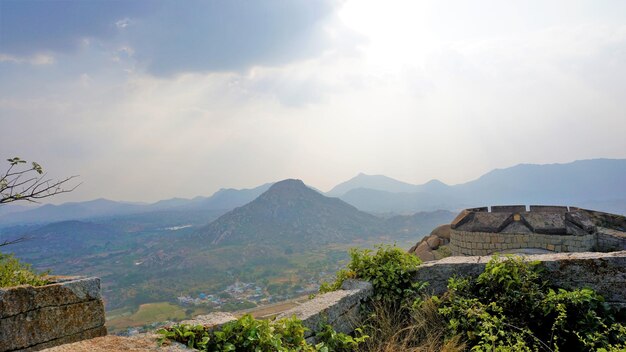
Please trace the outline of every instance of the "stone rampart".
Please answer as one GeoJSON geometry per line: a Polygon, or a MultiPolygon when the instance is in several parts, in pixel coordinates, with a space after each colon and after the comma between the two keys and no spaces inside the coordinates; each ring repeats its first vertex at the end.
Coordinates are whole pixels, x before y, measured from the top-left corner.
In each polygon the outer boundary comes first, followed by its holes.
{"type": "MultiPolygon", "coordinates": [[[[626,251],[606,253],[594,252],[570,253],[559,253],[524,256],[528,261],[539,261],[542,267],[545,279],[554,286],[569,289],[588,287],[594,290],[604,297],[608,304],[619,309],[626,309],[626,251]]],[[[318,295],[296,307],[279,314],[276,318],[298,317],[308,329],[305,336],[309,342],[315,342],[315,335],[324,324],[328,324],[338,331],[351,334],[360,324],[362,319],[360,306],[369,299],[373,292],[372,285],[367,282],[346,279],[341,290],[318,295]]],[[[428,283],[426,294],[441,294],[446,291],[448,279],[454,276],[479,276],[492,256],[456,256],[422,264],[417,269],[413,280],[428,283]]],[[[198,324],[217,329],[224,324],[236,319],[232,314],[219,312],[197,317],[198,318],[183,323],[198,324]]]]}
{"type": "Polygon", "coordinates": [[[565,235],[517,233],[503,233],[473,232],[453,230],[450,234],[450,249],[454,255],[482,256],[500,252],[518,249],[542,249],[554,252],[585,252],[593,250],[596,245],[596,234],[587,234],[579,236],[565,235]]]}
{"type": "Polygon", "coordinates": [[[602,228],[598,228],[596,250],[604,252],[616,251],[620,251],[626,250],[626,233],[620,231],[616,231],[612,229],[602,228]]]}
{"type": "Polygon", "coordinates": [[[467,255],[471,256],[513,252],[534,253],[538,250],[556,252],[612,251],[626,249],[626,218],[622,216],[574,207],[560,206],[532,205],[528,207],[521,205],[506,205],[465,209],[451,222],[450,248],[453,255],[467,255]]]}
{"type": "MultiPolygon", "coordinates": [[[[626,309],[626,251],[605,253],[595,252],[571,253],[560,253],[537,255],[531,255],[524,257],[530,261],[539,261],[544,270],[544,277],[554,286],[570,289],[588,287],[602,295],[609,304],[620,309],[626,309]]],[[[488,256],[463,257],[457,256],[423,264],[419,267],[414,279],[423,282],[429,282],[427,290],[432,294],[440,294],[446,291],[447,281],[451,276],[476,276],[483,272],[487,262],[492,258],[488,256]]]]}
{"type": "Polygon", "coordinates": [[[35,351],[54,346],[100,336],[106,335],[104,306],[100,293],[100,278],[82,278],[72,277],[58,280],[54,283],[36,287],[25,285],[0,289],[0,352],[11,351],[35,351]]]}
{"type": "MultiPolygon", "coordinates": [[[[305,338],[310,342],[315,342],[315,335],[325,324],[329,324],[337,331],[351,334],[361,321],[361,314],[360,305],[370,297],[373,292],[372,285],[368,282],[353,280],[346,280],[340,290],[317,295],[312,299],[303,303],[298,306],[278,314],[277,318],[289,318],[294,316],[302,321],[303,325],[308,329],[305,333],[305,338]]],[[[216,329],[229,322],[237,319],[231,313],[216,312],[196,317],[192,320],[183,321],[182,323],[196,325],[202,325],[212,329],[216,329]]]]}

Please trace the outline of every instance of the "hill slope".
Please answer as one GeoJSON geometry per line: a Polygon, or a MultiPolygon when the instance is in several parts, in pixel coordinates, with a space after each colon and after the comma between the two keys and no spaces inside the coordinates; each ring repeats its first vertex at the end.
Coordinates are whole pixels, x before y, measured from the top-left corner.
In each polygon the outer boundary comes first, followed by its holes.
{"type": "Polygon", "coordinates": [[[302,181],[290,179],[275,183],[272,187],[253,201],[222,216],[197,232],[202,235],[207,237],[212,244],[248,242],[252,240],[262,242],[276,240],[295,243],[308,242],[324,243],[334,241],[340,241],[382,232],[384,228],[382,220],[369,214],[362,212],[337,198],[329,198],[306,186],[302,181]]]}
{"type": "MultiPolygon", "coordinates": [[[[493,170],[477,179],[460,185],[448,186],[437,181],[431,181],[423,185],[414,185],[411,191],[394,192],[387,189],[361,187],[342,187],[343,194],[341,199],[364,211],[384,213],[388,212],[407,213],[439,209],[454,209],[495,204],[561,204],[582,206],[610,212],[623,213],[626,208],[626,159],[592,159],[563,164],[550,164],[544,165],[522,164],[509,168],[493,170]]],[[[340,184],[353,186],[355,182],[340,184]]],[[[410,188],[406,183],[402,188],[410,188]]]]}

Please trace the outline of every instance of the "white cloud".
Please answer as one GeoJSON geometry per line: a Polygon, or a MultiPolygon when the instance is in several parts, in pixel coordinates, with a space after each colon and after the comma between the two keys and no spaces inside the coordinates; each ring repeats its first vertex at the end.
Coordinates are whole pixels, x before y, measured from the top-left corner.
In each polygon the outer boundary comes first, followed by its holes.
{"type": "MultiPolygon", "coordinates": [[[[605,23],[572,6],[559,22],[552,7],[532,2],[530,8],[514,9],[501,4],[494,7],[495,14],[484,15],[463,5],[450,14],[440,3],[424,2],[395,7],[372,2],[351,1],[338,16],[345,23],[324,30],[346,30],[331,41],[332,45],[313,57],[277,65],[253,65],[249,69],[232,72],[188,72],[168,77],[154,77],[137,63],[137,48],[122,44],[111,51],[93,44],[74,59],[65,56],[40,71],[12,70],[13,79],[0,83],[0,122],[18,131],[29,130],[30,141],[18,135],[3,136],[0,149],[54,166],[56,174],[81,174],[85,185],[67,197],[154,200],[169,197],[208,194],[221,187],[249,187],[287,177],[298,177],[323,190],[359,172],[382,174],[417,183],[436,178],[452,183],[467,181],[491,169],[526,162],[560,162],[597,157],[626,157],[625,121],[622,114],[626,107],[626,23],[607,14],[605,23]],[[362,37],[349,39],[348,51],[340,38],[358,31],[362,37]],[[479,28],[464,29],[482,19],[479,28]]],[[[0,62],[15,62],[15,57],[0,56],[0,62]]]]}

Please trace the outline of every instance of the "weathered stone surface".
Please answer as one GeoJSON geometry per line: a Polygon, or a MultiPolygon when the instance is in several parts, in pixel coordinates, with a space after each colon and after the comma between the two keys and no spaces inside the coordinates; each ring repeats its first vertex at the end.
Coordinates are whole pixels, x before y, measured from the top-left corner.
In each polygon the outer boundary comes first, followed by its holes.
{"type": "Polygon", "coordinates": [[[213,329],[218,328],[227,323],[233,321],[237,319],[233,314],[224,312],[215,312],[205,315],[197,316],[193,319],[180,322],[184,324],[198,325],[202,325],[208,328],[212,328],[213,329]]]}
{"type": "Polygon", "coordinates": [[[437,236],[432,235],[427,237],[426,242],[430,248],[431,249],[436,249],[441,245],[441,241],[439,237],[437,236]]]}
{"type": "MultiPolygon", "coordinates": [[[[103,326],[87,330],[71,335],[61,337],[57,339],[46,342],[20,350],[26,352],[34,351],[47,350],[52,347],[66,344],[70,344],[79,341],[87,340],[99,337],[106,336],[107,332],[106,328],[103,326]]],[[[91,349],[85,349],[82,351],[91,351],[91,349]]]]}
{"type": "Polygon", "coordinates": [[[534,232],[548,234],[566,234],[566,229],[565,218],[566,214],[561,212],[529,212],[522,215],[524,219],[531,227],[534,232]]]}
{"type": "Polygon", "coordinates": [[[440,238],[449,240],[450,239],[450,235],[451,225],[449,224],[444,224],[446,225],[441,225],[435,228],[431,233],[431,235],[434,235],[440,238]]]}
{"type": "Polygon", "coordinates": [[[461,224],[460,224],[452,228],[464,231],[491,232],[498,232],[509,224],[512,214],[501,212],[496,213],[490,212],[479,212],[473,213],[473,217],[461,224]]]}
{"type": "Polygon", "coordinates": [[[351,333],[361,319],[359,309],[359,305],[370,297],[373,291],[372,285],[367,282],[352,280],[346,280],[342,286],[342,290],[322,294],[298,306],[280,314],[277,318],[282,318],[295,316],[302,321],[303,325],[309,329],[304,336],[310,339],[323,324],[331,324],[338,332],[351,333]]]}
{"type": "Polygon", "coordinates": [[[120,351],[143,352],[173,352],[194,351],[181,344],[174,342],[161,346],[157,343],[158,335],[153,333],[146,333],[128,337],[124,337],[112,335],[100,337],[50,348],[45,350],[47,352],[115,352],[120,351]]]}
{"type": "Polygon", "coordinates": [[[100,280],[96,278],[87,278],[65,277],[56,279],[57,283],[35,287],[27,285],[0,289],[0,351],[20,349],[38,350],[47,347],[93,337],[106,335],[104,308],[100,293],[100,280]]]}
{"type": "Polygon", "coordinates": [[[418,245],[418,247],[414,250],[413,254],[420,258],[423,262],[431,261],[435,260],[435,256],[434,254],[426,242],[423,242],[418,245]]]}
{"type": "Polygon", "coordinates": [[[58,306],[50,306],[21,313],[0,320],[0,351],[4,351],[23,348],[57,340],[86,331],[103,327],[105,323],[104,308],[101,299],[58,306]]]}
{"type": "Polygon", "coordinates": [[[556,206],[536,205],[530,205],[528,209],[532,212],[559,212],[564,213],[568,211],[568,207],[566,206],[556,206]]]}
{"type": "Polygon", "coordinates": [[[626,232],[606,228],[598,227],[597,250],[605,252],[611,251],[615,251],[626,250],[626,232]]]}
{"type": "Polygon", "coordinates": [[[492,206],[491,208],[491,212],[494,213],[498,213],[502,212],[507,213],[514,213],[525,212],[526,210],[526,206],[524,205],[503,205],[501,206],[492,206]]]}
{"type": "Polygon", "coordinates": [[[76,277],[74,278],[65,278],[60,282],[47,285],[34,287],[29,285],[25,285],[6,288],[0,288],[0,318],[8,317],[23,312],[45,307],[64,305],[91,300],[97,300],[101,299],[100,290],[100,278],[84,278],[76,277]]]}
{"type": "MultiPolygon", "coordinates": [[[[570,289],[588,287],[593,289],[604,297],[609,304],[617,307],[626,306],[626,251],[606,253],[593,252],[571,253],[559,253],[539,255],[531,255],[524,257],[530,261],[539,261],[545,269],[545,277],[552,285],[570,289]]],[[[484,269],[491,256],[474,256],[472,257],[448,257],[435,262],[422,264],[415,275],[415,281],[430,282],[427,291],[433,294],[442,294],[446,289],[448,279],[454,275],[465,276],[478,276],[484,269]]]]}

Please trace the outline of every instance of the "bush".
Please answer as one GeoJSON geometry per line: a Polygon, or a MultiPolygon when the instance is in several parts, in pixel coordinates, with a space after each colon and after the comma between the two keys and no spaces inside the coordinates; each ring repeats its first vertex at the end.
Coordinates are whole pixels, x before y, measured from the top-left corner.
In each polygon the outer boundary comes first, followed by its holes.
{"type": "Polygon", "coordinates": [[[32,270],[30,265],[22,263],[12,255],[9,255],[0,253],[0,287],[8,287],[22,285],[42,286],[50,282],[45,279],[46,273],[39,274],[32,270]]]}
{"type": "Polygon", "coordinates": [[[359,279],[371,282],[374,289],[373,300],[392,304],[409,305],[413,301],[423,286],[422,284],[413,282],[413,277],[416,270],[421,263],[419,258],[395,246],[379,245],[376,252],[366,249],[350,249],[351,260],[346,269],[339,271],[336,276],[336,280],[332,283],[323,283],[319,290],[323,293],[339,289],[344,280],[350,278],[359,279]]]}
{"type": "Polygon", "coordinates": [[[280,352],[295,351],[312,352],[316,351],[323,352],[340,352],[353,350],[368,337],[357,331],[358,336],[354,337],[341,333],[337,333],[328,324],[317,336],[319,343],[315,345],[308,344],[304,338],[305,328],[300,320],[294,317],[274,321],[264,320],[258,320],[249,315],[245,315],[238,320],[224,324],[219,330],[211,331],[201,325],[178,324],[166,329],[162,329],[158,331],[162,336],[160,341],[171,340],[183,343],[189,347],[205,351],[221,351],[280,352]]]}
{"type": "Polygon", "coordinates": [[[518,350],[523,351],[550,350],[581,351],[618,348],[626,342],[623,325],[617,323],[604,302],[603,298],[590,289],[565,290],[548,287],[547,281],[543,280],[536,264],[527,262],[518,257],[494,258],[488,263],[484,272],[475,279],[465,278],[450,278],[447,292],[439,302],[439,313],[448,321],[448,336],[463,335],[469,347],[478,351],[518,350]]]}

